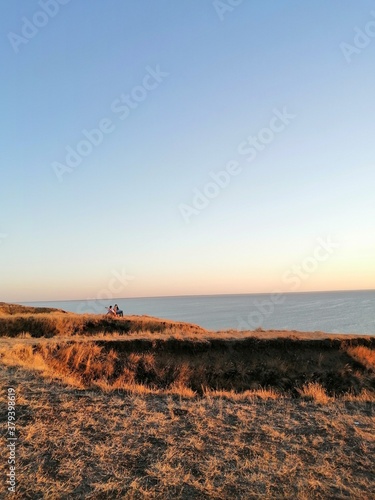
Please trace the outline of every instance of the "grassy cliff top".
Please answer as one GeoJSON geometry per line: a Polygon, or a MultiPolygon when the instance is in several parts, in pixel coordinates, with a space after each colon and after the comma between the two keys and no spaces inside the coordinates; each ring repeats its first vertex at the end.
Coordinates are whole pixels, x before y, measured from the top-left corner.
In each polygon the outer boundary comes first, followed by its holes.
{"type": "Polygon", "coordinates": [[[13,304],[2,302],[0,302],[0,315],[4,315],[27,314],[41,314],[60,313],[69,314],[61,309],[50,308],[44,307],[37,307],[25,306],[17,304],[13,304]]]}

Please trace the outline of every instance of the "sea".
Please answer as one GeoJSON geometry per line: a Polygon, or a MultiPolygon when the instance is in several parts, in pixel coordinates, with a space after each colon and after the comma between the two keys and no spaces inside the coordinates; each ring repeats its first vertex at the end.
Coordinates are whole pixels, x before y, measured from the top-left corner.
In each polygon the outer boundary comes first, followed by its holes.
{"type": "Polygon", "coordinates": [[[136,298],[120,298],[105,300],[87,300],[23,302],[22,305],[53,307],[76,313],[105,314],[107,306],[117,303],[126,315],[145,315],[197,324],[209,330],[217,331],[228,330],[253,330],[260,328],[267,330],[292,330],[308,332],[316,332],[375,335],[375,290],[358,291],[313,292],[299,293],[269,294],[209,295],[136,298]]]}

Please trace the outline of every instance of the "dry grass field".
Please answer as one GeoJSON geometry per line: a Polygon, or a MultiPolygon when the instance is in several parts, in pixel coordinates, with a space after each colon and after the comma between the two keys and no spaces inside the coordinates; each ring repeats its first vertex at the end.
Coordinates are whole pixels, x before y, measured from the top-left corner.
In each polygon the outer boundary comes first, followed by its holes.
{"type": "MultiPolygon", "coordinates": [[[[109,318],[104,316],[90,316],[0,304],[0,336],[1,422],[7,419],[6,399],[8,386],[15,388],[17,442],[15,499],[141,499],[146,498],[159,499],[236,499],[375,499],[375,338],[289,332],[208,332],[198,326],[146,317],[109,318]]],[[[2,478],[6,477],[8,463],[1,460],[2,478]]],[[[7,493],[4,478],[0,486],[1,498],[7,493]]],[[[6,429],[1,435],[2,449],[6,450],[6,429]]]]}

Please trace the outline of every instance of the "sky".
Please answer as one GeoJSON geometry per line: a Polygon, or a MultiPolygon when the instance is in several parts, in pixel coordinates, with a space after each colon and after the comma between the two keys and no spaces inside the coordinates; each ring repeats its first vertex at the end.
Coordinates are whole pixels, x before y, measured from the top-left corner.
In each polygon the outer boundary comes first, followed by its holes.
{"type": "Polygon", "coordinates": [[[249,0],[17,0],[0,6],[1,117],[0,152],[0,302],[204,294],[294,292],[375,288],[374,171],[375,101],[375,1],[365,0],[297,1],[249,0]]]}

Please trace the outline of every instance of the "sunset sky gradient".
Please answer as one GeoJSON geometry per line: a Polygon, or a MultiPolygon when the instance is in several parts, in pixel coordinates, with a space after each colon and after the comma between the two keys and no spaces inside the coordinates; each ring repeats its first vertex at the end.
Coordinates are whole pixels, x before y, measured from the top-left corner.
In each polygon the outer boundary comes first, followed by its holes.
{"type": "Polygon", "coordinates": [[[223,12],[212,0],[138,0],[124,1],[74,0],[57,6],[58,12],[30,38],[16,46],[10,32],[21,37],[25,19],[43,21],[41,2],[20,0],[2,5],[0,20],[1,101],[0,266],[0,302],[98,298],[112,286],[114,297],[242,293],[284,291],[375,289],[375,168],[374,148],[375,126],[375,35],[358,38],[359,30],[371,32],[374,2],[365,0],[239,2],[223,12]],[[203,209],[194,207],[196,192],[204,193],[214,174],[224,171],[230,161],[239,166],[225,187],[219,187],[203,209]],[[97,143],[75,168],[67,164],[67,153],[102,125],[107,131],[93,136],[97,143]],[[286,109],[294,118],[272,137],[267,131],[276,110],[286,109]],[[238,149],[250,137],[267,139],[251,162],[238,149]],[[313,252],[328,238],[335,247],[318,262],[313,252]],[[343,42],[355,48],[349,61],[343,50],[343,42]],[[180,206],[191,206],[194,213],[186,220],[180,206]],[[297,275],[303,269],[298,284],[290,278],[297,275]]]}

